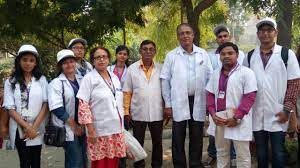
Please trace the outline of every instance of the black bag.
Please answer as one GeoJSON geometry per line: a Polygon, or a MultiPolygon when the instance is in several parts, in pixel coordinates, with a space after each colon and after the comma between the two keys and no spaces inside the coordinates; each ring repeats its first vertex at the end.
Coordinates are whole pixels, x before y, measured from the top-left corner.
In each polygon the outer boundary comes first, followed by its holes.
{"type": "MultiPolygon", "coordinates": [[[[63,146],[65,142],[66,135],[66,131],[65,127],[66,126],[61,127],[54,125],[51,119],[52,119],[52,113],[50,110],[50,114],[49,121],[46,127],[45,126],[44,142],[46,145],[58,147],[63,147],[63,146]]],[[[63,105],[65,109],[65,100],[64,93],[63,80],[62,82],[62,91],[63,105]]],[[[65,125],[65,123],[63,124],[65,125]]]]}

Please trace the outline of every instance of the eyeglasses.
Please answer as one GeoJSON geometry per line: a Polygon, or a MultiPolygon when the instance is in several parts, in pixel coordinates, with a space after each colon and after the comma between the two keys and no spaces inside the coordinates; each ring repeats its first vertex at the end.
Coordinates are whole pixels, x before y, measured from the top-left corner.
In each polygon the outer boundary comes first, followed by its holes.
{"type": "Polygon", "coordinates": [[[152,53],[156,51],[156,49],[155,48],[151,48],[143,47],[140,49],[144,52],[148,52],[147,51],[152,53]]]}
{"type": "Polygon", "coordinates": [[[182,31],[184,32],[180,32],[177,34],[181,37],[185,35],[189,36],[193,34],[193,32],[191,31],[182,31]]]}
{"type": "Polygon", "coordinates": [[[101,61],[108,59],[108,56],[106,55],[102,55],[94,57],[94,60],[101,61]]]}
{"type": "Polygon", "coordinates": [[[75,46],[73,47],[72,48],[72,49],[77,50],[84,50],[86,48],[82,47],[75,46]]]}
{"type": "Polygon", "coordinates": [[[266,33],[271,33],[276,30],[273,28],[268,28],[266,29],[259,29],[258,32],[261,33],[268,32],[266,33]]]}

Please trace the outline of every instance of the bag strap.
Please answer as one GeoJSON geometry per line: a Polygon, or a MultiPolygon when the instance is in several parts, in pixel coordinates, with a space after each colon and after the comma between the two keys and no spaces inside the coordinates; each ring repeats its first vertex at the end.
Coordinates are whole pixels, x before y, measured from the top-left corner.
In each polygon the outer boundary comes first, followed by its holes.
{"type": "Polygon", "coordinates": [[[285,47],[282,47],[281,52],[281,57],[284,63],[286,68],[287,68],[288,56],[289,49],[285,47]]]}
{"type": "Polygon", "coordinates": [[[250,69],[250,64],[251,58],[254,52],[254,48],[253,50],[249,51],[247,56],[248,66],[250,69]]]}

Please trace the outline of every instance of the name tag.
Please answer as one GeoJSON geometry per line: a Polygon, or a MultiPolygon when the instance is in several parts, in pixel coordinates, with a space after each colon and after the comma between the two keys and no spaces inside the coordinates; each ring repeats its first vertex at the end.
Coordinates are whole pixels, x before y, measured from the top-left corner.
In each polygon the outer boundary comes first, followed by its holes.
{"type": "Polygon", "coordinates": [[[22,116],[27,117],[33,117],[34,115],[35,114],[31,111],[27,109],[23,109],[22,112],[22,116]]]}
{"type": "Polygon", "coordinates": [[[219,91],[218,98],[223,99],[225,98],[225,92],[223,91],[219,91]]]}

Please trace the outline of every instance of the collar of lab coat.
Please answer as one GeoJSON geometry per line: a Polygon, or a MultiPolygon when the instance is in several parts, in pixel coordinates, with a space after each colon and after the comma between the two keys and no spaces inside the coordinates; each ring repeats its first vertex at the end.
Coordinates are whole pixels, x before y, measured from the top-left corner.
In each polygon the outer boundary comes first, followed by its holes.
{"type": "MultiPolygon", "coordinates": [[[[202,52],[201,51],[201,49],[195,45],[193,43],[193,50],[191,54],[198,53],[202,52]]],[[[183,56],[186,52],[187,54],[187,51],[183,49],[181,45],[180,45],[177,51],[177,53],[183,56]]]]}
{"type": "MultiPolygon", "coordinates": [[[[59,75],[59,79],[63,81],[68,80],[64,73],[62,73],[59,75]]],[[[82,78],[82,76],[80,75],[75,74],[75,79],[76,77],[77,82],[80,82],[77,80],[81,80],[82,78]]]]}
{"type": "MultiPolygon", "coordinates": [[[[272,55],[271,56],[265,68],[266,69],[268,68],[271,63],[274,59],[274,55],[278,55],[278,52],[280,56],[281,49],[282,47],[278,45],[275,43],[275,44],[272,55]]],[[[253,54],[253,55],[257,55],[260,56],[260,46],[261,45],[257,46],[253,54]]]]}

